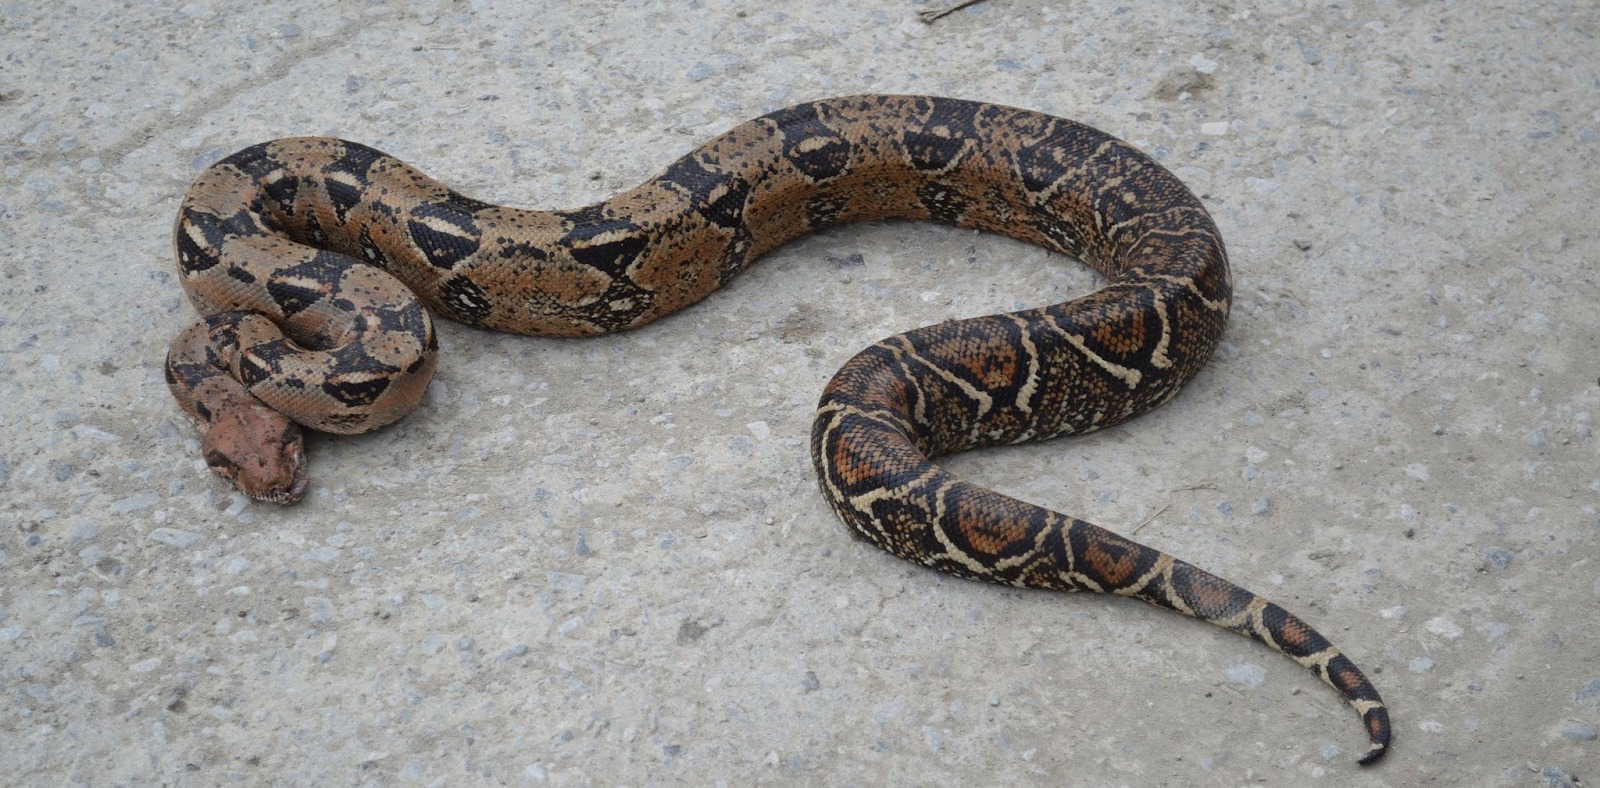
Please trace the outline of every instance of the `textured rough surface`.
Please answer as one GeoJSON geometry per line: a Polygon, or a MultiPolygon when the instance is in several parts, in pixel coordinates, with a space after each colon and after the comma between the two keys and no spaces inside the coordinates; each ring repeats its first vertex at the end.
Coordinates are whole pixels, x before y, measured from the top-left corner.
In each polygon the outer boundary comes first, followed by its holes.
{"type": "Polygon", "coordinates": [[[772,783],[1126,783],[1533,784],[1594,774],[1600,687],[1592,613],[1600,603],[1600,461],[1590,415],[1599,407],[1597,289],[1594,10],[1547,2],[1496,10],[1448,3],[1049,5],[989,1],[923,26],[914,3],[774,10],[758,5],[517,7],[190,3],[173,10],[105,4],[0,5],[0,241],[0,704],[0,771],[26,784],[295,779],[329,782],[772,783]],[[161,352],[192,312],[173,280],[168,234],[179,197],[201,167],[248,143],[291,134],[332,134],[380,146],[479,198],[537,207],[580,205],[631,186],[729,124],[800,100],[863,91],[936,93],[1001,102],[1083,120],[1150,150],[1202,195],[1230,244],[1238,299],[1222,350],[1183,395],[1150,416],[1089,437],[957,458],[951,470],[1006,493],[1100,520],[1302,610],[1371,671],[1401,723],[1397,748],[1379,768],[1354,774],[1347,711],[1312,678],[1251,642],[1124,600],[999,590],[915,569],[848,539],[815,489],[804,448],[811,410],[826,378],[863,344],[915,325],[1062,300],[1096,285],[1084,269],[1026,245],[918,223],[843,228],[784,247],[706,303],[634,334],[591,340],[528,340],[440,324],[448,358],[417,416],[370,437],[315,439],[317,488],[297,510],[265,507],[219,491],[161,381],[161,352]]]}

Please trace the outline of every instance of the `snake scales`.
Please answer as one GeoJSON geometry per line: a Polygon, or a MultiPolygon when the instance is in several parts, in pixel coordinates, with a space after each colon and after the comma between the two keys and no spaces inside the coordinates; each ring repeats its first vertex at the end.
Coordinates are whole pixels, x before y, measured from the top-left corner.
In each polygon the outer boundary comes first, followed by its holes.
{"type": "Polygon", "coordinates": [[[474,201],[368,146],[326,138],[283,139],[246,148],[205,169],[184,199],[174,234],[182,283],[204,319],[174,340],[165,370],[171,391],[203,428],[207,464],[248,495],[278,502],[297,501],[307,489],[299,427],[353,434],[386,425],[415,408],[435,369],[437,341],[427,308],[473,326],[540,336],[592,335],[638,327],[704,298],[766,251],[821,226],[869,218],[932,220],[1004,234],[1083,260],[1110,280],[1106,288],[1064,304],[924,327],[883,340],[852,358],[825,387],[812,430],[812,454],[822,489],[834,511],[861,536],[895,555],[959,576],[1013,585],[1131,596],[1254,637],[1312,670],[1356,708],[1370,737],[1363,764],[1383,756],[1391,736],[1386,706],[1359,669],[1310,626],[1273,603],[1175,558],[1082,521],[952,478],[929,458],[971,448],[1043,439],[1108,427],[1165,402],[1206,363],[1223,330],[1232,295],[1223,242],[1204,207],[1172,174],[1133,147],[1082,124],[1029,111],[951,99],[904,96],[857,96],[801,104],[749,121],[701,146],[643,185],[602,203],[572,211],[526,211],[474,201]]]}

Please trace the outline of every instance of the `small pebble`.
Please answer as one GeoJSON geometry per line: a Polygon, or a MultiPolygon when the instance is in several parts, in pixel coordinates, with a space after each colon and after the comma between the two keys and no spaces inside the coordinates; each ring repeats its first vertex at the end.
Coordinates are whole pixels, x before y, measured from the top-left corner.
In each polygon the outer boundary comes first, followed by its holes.
{"type": "Polygon", "coordinates": [[[115,514],[127,514],[143,510],[160,502],[161,498],[156,492],[143,494],[120,499],[111,504],[110,511],[115,514]]]}
{"type": "Polygon", "coordinates": [[[1540,779],[1546,788],[1578,788],[1580,784],[1574,780],[1573,776],[1565,770],[1555,766],[1543,766],[1536,769],[1540,779]]]}
{"type": "Polygon", "coordinates": [[[699,82],[704,80],[717,73],[714,67],[704,62],[696,62],[688,71],[685,76],[688,81],[693,82],[699,82]]]}
{"type": "Polygon", "coordinates": [[[1236,657],[1228,662],[1223,672],[1225,677],[1231,682],[1249,687],[1259,687],[1266,681],[1266,670],[1259,665],[1236,657]]]}
{"type": "Polygon", "coordinates": [[[1429,632],[1449,640],[1453,640],[1462,636],[1463,632],[1462,628],[1446,618],[1436,617],[1426,621],[1425,627],[1429,632]]]}
{"type": "Polygon", "coordinates": [[[1569,725],[1562,729],[1560,734],[1563,739],[1570,741],[1594,741],[1600,737],[1600,732],[1593,726],[1585,724],[1569,725]]]}

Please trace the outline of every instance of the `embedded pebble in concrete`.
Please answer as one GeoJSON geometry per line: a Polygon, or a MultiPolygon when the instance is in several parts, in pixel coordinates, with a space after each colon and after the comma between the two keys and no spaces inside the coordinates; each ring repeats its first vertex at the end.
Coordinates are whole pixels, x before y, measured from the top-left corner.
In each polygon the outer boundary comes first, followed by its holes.
{"type": "Polygon", "coordinates": [[[1594,741],[1600,737],[1595,726],[1583,724],[1565,726],[1560,733],[1562,739],[1575,742],[1587,742],[1594,741]]]}
{"type": "Polygon", "coordinates": [[[184,548],[191,546],[202,538],[199,534],[165,527],[153,529],[149,534],[150,539],[171,547],[184,548]]]}
{"type": "Polygon", "coordinates": [[[1267,675],[1267,671],[1258,664],[1241,660],[1235,660],[1229,662],[1223,673],[1229,681],[1249,687],[1258,687],[1265,683],[1267,675]]]}
{"type": "Polygon", "coordinates": [[[1591,18],[1570,4],[1309,4],[1287,12],[1198,4],[981,2],[925,24],[933,4],[543,4],[538,14],[496,1],[431,8],[213,0],[185,5],[0,3],[0,217],[0,698],[0,772],[17,785],[266,783],[833,784],[1375,784],[1576,784],[1600,758],[1600,637],[1583,614],[1600,598],[1600,495],[1592,216],[1600,181],[1591,18]],[[1315,625],[1369,673],[1393,708],[1397,750],[1371,771],[1350,762],[1366,745],[1348,710],[1310,674],[1255,643],[1128,600],[1029,593],[960,581],[896,561],[846,534],[816,492],[807,453],[812,409],[830,374],[865,345],[917,325],[1065,300],[1100,284],[1084,267],[1023,244],[947,228],[888,222],[833,230],[780,249],[706,302],[643,330],[590,340],[543,341],[441,325],[441,370],[418,414],[371,436],[310,439],[311,494],[296,508],[267,507],[228,491],[204,466],[198,434],[165,393],[160,364],[169,338],[194,318],[173,267],[169,230],[182,192],[200,169],[244,145],[284,135],[335,134],[390,150],[476,199],[572,209],[633,186],[727,126],[798,101],[863,91],[934,93],[998,101],[1081,119],[1134,142],[1178,173],[1211,209],[1231,251],[1236,297],[1227,337],[1192,386],[1156,413],[1099,434],[948,459],[962,477],[1119,529],[1271,597],[1315,625]]]}

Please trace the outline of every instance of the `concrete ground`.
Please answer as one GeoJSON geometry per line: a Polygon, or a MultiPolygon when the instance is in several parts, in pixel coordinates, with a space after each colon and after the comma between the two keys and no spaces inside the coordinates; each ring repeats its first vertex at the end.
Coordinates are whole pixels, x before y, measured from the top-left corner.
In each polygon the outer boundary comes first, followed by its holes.
{"type": "Polygon", "coordinates": [[[1127,3],[990,0],[924,24],[919,2],[358,3],[197,0],[183,4],[0,1],[0,772],[7,784],[1110,785],[1575,785],[1600,780],[1600,440],[1600,319],[1595,208],[1600,181],[1600,11],[1590,2],[1127,3]],[[1084,267],[1004,239],[905,223],[845,227],[788,245],[701,306],[626,336],[549,342],[444,325],[442,368],[422,411],[378,435],[312,440],[313,494],[292,509],[253,503],[227,490],[200,462],[196,433],[165,392],[160,365],[169,338],[194,317],[174,278],[169,229],[183,190],[202,167],[234,149],[279,135],[334,134],[385,148],[478,198],[536,207],[576,207],[635,184],[731,124],[800,100],[864,91],[936,93],[1019,105],[1085,120],[1150,150],[1204,196],[1229,242],[1238,296],[1225,347],[1185,393],[1156,413],[1098,435],[953,459],[956,472],[1014,495],[1099,521],[1248,586],[1303,614],[1368,670],[1392,708],[1396,748],[1379,767],[1356,769],[1365,742],[1353,713],[1311,675],[1257,643],[1129,600],[1008,590],[953,579],[903,563],[849,537],[817,493],[805,449],[813,404],[832,371],[874,339],[931,322],[1065,299],[1097,285],[1084,267]]]}

